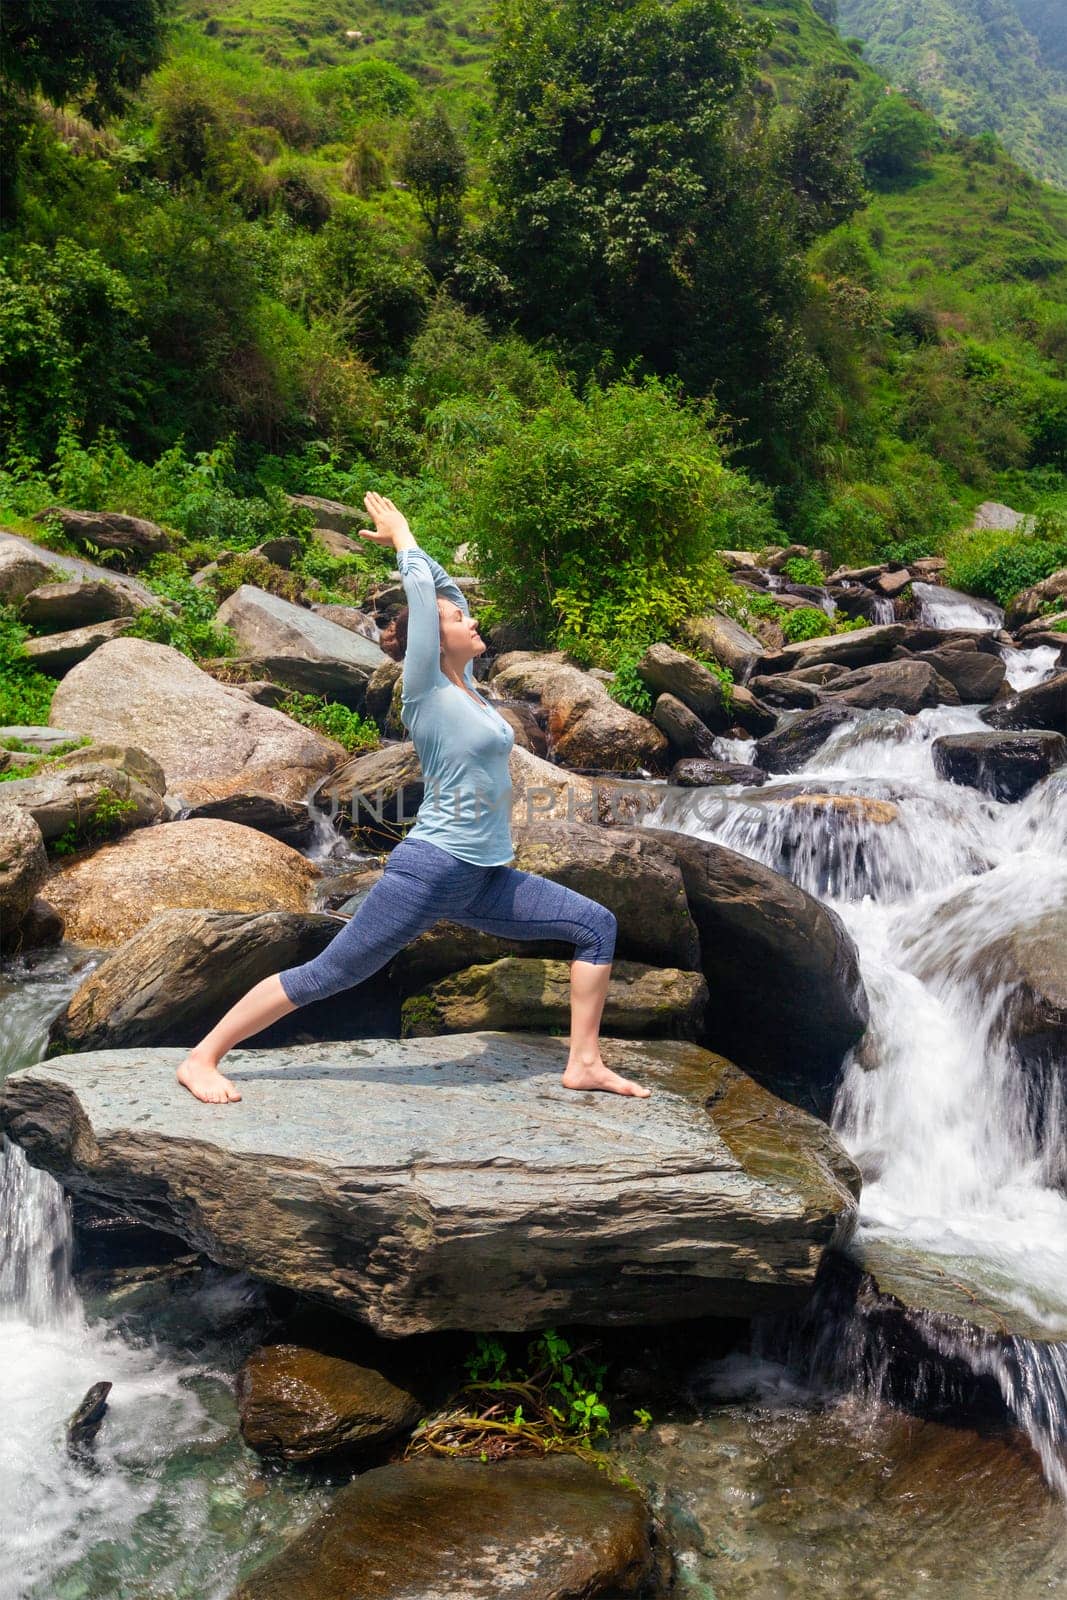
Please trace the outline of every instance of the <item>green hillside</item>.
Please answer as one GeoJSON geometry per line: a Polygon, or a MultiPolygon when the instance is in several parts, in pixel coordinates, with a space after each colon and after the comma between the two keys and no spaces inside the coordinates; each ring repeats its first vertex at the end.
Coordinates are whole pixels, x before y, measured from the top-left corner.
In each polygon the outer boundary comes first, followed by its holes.
{"type": "Polygon", "coordinates": [[[974,136],[990,131],[1034,174],[1067,189],[1067,19],[1058,0],[840,0],[840,26],[867,42],[869,58],[895,82],[913,89],[948,128],[974,136]]]}
{"type": "MultiPolygon", "coordinates": [[[[579,558],[543,552],[570,639],[598,636],[608,657],[643,560],[646,616],[675,616],[672,531],[705,571],[709,548],[801,539],[845,560],[934,552],[986,497],[1054,515],[1067,498],[1067,195],[1036,181],[990,140],[949,133],[886,82],[829,20],[830,0],[735,6],[729,1],[506,1],[495,8],[420,0],[346,10],[325,0],[202,0],[179,5],[152,69],[93,109],[91,76],[71,86],[72,49],[56,58],[65,94],[26,71],[0,129],[10,160],[0,248],[1,504],[17,520],[56,500],[156,516],[188,540],[186,567],[222,547],[245,549],[286,520],[280,488],[358,499],[372,484],[406,504],[417,532],[441,555],[472,532],[512,598],[523,571],[504,572],[502,554],[566,524],[618,571],[599,591],[579,558]]],[[[316,574],[334,596],[344,563],[316,574]]]]}

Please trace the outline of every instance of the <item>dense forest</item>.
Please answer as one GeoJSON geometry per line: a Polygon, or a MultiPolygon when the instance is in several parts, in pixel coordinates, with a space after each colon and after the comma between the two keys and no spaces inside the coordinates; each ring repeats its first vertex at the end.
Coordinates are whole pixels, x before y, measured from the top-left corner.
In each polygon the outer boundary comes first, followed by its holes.
{"type": "Polygon", "coordinates": [[[1067,16],[1057,0],[909,0],[840,0],[839,22],[867,42],[871,60],[896,82],[915,92],[949,129],[970,134],[994,133],[1028,170],[1046,180],[1067,188],[1067,16]]]}
{"type": "MultiPolygon", "coordinates": [[[[198,654],[220,651],[187,576],[221,549],[246,551],[270,532],[306,530],[282,491],[358,502],[371,485],[406,507],[419,540],[445,561],[467,538],[491,602],[592,662],[620,668],[642,639],[668,636],[699,594],[723,582],[715,550],[801,541],[850,562],[948,552],[952,580],[1001,599],[1064,563],[1067,454],[1067,196],[1035,180],[988,134],[952,133],[866,63],[862,45],[837,33],[830,0],[738,5],[732,0],[501,0],[487,13],[463,0],[376,0],[348,12],[335,0],[52,1],[3,11],[3,225],[0,231],[0,503],[6,527],[64,547],[57,526],[29,520],[55,503],[155,517],[183,541],[144,574],[184,607],[157,636],[198,654]],[[1026,535],[966,535],[975,505],[992,497],[1036,515],[1026,535]]],[[[308,545],[302,571],[328,601],[382,564],[308,545]]]]}

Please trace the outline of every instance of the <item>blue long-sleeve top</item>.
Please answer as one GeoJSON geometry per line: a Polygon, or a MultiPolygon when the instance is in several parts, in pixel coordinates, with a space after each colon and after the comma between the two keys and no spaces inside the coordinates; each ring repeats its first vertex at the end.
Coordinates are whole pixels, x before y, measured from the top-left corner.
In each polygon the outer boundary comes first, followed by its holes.
{"type": "Polygon", "coordinates": [[[475,690],[471,661],[463,669],[464,689],[445,675],[440,666],[441,645],[437,595],[444,596],[470,616],[467,598],[442,567],[420,547],[397,550],[397,561],[409,608],[401,710],[421,765],[426,790],[415,821],[405,838],[427,840],[463,860],[485,866],[509,864],[515,856],[511,833],[512,787],[509,772],[509,757],[516,738],[512,726],[475,690]]]}

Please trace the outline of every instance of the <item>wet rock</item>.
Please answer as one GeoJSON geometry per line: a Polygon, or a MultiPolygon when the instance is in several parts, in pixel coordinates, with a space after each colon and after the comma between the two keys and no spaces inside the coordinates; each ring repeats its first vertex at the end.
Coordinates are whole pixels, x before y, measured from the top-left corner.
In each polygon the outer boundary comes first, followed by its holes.
{"type": "Polygon", "coordinates": [[[135,558],[143,558],[172,549],[178,541],[176,537],[151,521],[121,513],[84,511],[59,507],[49,507],[35,514],[32,520],[39,523],[58,519],[65,535],[73,542],[84,546],[87,540],[101,549],[120,549],[130,551],[135,558]]]}
{"type": "MultiPolygon", "coordinates": [[[[1057,624],[1062,625],[1067,624],[1067,607],[1052,613],[1047,613],[1034,618],[1017,629],[1017,641],[1020,646],[1028,646],[1031,637],[1050,631],[1057,624]]],[[[1067,633],[1059,636],[1067,649],[1067,633]]]]}
{"type": "MultiPolygon", "coordinates": [[[[860,1175],[826,1125],[769,1094],[722,1057],[691,1043],[602,1038],[605,1063],[653,1088],[650,1100],[570,1091],[559,1083],[567,1042],[529,1033],[488,1033],[291,1046],[282,1053],[235,1048],[226,1065],[244,1098],[221,1108],[168,1089],[183,1052],[143,1049],[66,1054],[9,1074],[0,1095],[0,1127],[69,1190],[106,1200],[178,1235],[216,1261],[337,1307],[390,1339],[437,1329],[523,1330],[567,1323],[655,1323],[701,1314],[742,1315],[799,1304],[808,1296],[823,1249],[852,1233],[860,1175]]],[[[832,1015],[832,1001],[813,987],[811,996],[832,1015]]]]}
{"type": "Polygon", "coordinates": [[[874,582],[874,586],[878,594],[886,598],[895,598],[903,594],[912,582],[911,574],[906,567],[895,571],[889,570],[882,572],[874,582]]]}
{"type": "Polygon", "coordinates": [[[97,1433],[107,1411],[107,1398],[113,1386],[110,1381],[102,1381],[92,1385],[68,1421],[66,1431],[67,1449],[73,1456],[81,1456],[90,1453],[97,1433]]]}
{"type": "Polygon", "coordinates": [[[366,1452],[413,1428],[422,1414],[419,1400],[374,1369],[343,1358],[295,1344],[281,1343],[257,1347],[243,1363],[235,1380],[241,1433],[246,1444],[260,1454],[292,1461],[308,1461],[350,1450],[366,1452]]]}
{"type": "Polygon", "coordinates": [[[1043,682],[1024,690],[1012,699],[986,709],[980,713],[982,720],[996,728],[1045,729],[1067,734],[1067,672],[1060,672],[1043,682]]]}
{"type": "Polygon", "coordinates": [[[828,1116],[843,1056],[867,1028],[870,1013],[855,946],[836,914],[787,879],[747,857],[706,840],[650,826],[641,831],[671,843],[681,866],[690,909],[701,935],[701,967],[710,989],[707,1042],[727,1052],[776,1094],[821,1116],[828,1116]]]}
{"type": "Polygon", "coordinates": [[[40,829],[31,814],[6,800],[2,791],[11,786],[5,783],[0,790],[0,947],[6,947],[18,937],[19,929],[47,876],[48,858],[40,829]]]}
{"type": "Polygon", "coordinates": [[[865,666],[889,659],[894,649],[905,641],[905,626],[901,623],[892,623],[784,645],[780,651],[768,654],[761,665],[763,673],[785,672],[795,676],[798,668],[829,664],[851,667],[865,666]]]}
{"type": "MultiPolygon", "coordinates": [[[[564,1031],[570,1026],[570,964],[564,961],[506,957],[495,962],[469,967],[446,977],[404,1001],[402,1036],[413,1037],[516,1027],[564,1031]]],[[[602,1018],[602,1027],[613,1034],[696,1040],[702,1035],[708,998],[707,983],[701,974],[621,960],[613,962],[602,1018]]]]}
{"type": "MultiPolygon", "coordinates": [[[[83,980],[48,1030],[48,1054],[146,1046],[192,1046],[211,1030],[228,1009],[261,979],[314,958],[336,937],[344,924],[334,915],[274,910],[248,914],[200,909],[177,909],[158,913],[102,961],[83,980]]],[[[400,1024],[400,997],[376,975],[338,994],[299,1008],[255,1036],[257,1045],[269,1046],[293,1040],[346,1038],[351,1035],[352,1017],[358,1014],[363,1037],[397,1037],[400,1024]]]]}
{"type": "Polygon", "coordinates": [[[762,702],[747,685],[734,684],[730,692],[730,713],[733,723],[755,738],[773,732],[778,720],[778,712],[762,702]]]}
{"type": "Polygon", "coordinates": [[[64,936],[65,922],[61,915],[39,895],[32,902],[11,940],[10,948],[13,953],[37,947],[60,944],[64,936]]]}
{"type": "Polygon", "coordinates": [[[159,825],[135,832],[80,859],[60,864],[42,887],[43,896],[66,919],[68,939],[103,948],[114,947],[145,926],[157,912],[182,907],[248,912],[306,909],[319,871],[302,854],[258,831],[220,820],[200,819],[159,825]]]}
{"type": "Polygon", "coordinates": [[[302,802],[312,784],[346,759],[343,746],[250,699],[237,688],[220,684],[176,649],[149,641],[125,638],[104,645],[65,676],[53,697],[49,718],[62,727],[74,727],[97,738],[140,746],[157,760],[166,773],[169,791],[186,805],[251,792],[302,802]]]}
{"type": "Polygon", "coordinates": [[[1002,801],[1018,801],[1052,771],[1067,764],[1067,741],[1062,734],[1049,731],[1037,732],[1005,731],[942,736],[933,741],[932,752],[935,769],[939,776],[951,782],[981,790],[1002,801]]]}
{"type": "Polygon", "coordinates": [[[673,694],[662,693],[657,696],[652,715],[653,722],[668,737],[672,757],[702,756],[711,759],[715,758],[715,736],[701,718],[673,694]]]}
{"type": "Polygon", "coordinates": [[[751,678],[749,686],[765,705],[781,709],[812,709],[822,702],[822,696],[815,686],[786,674],[771,676],[761,675],[751,678]]]}
{"type": "Polygon", "coordinates": [[[243,652],[265,676],[300,693],[321,694],[359,711],[365,703],[367,683],[372,673],[388,658],[376,643],[305,608],[248,584],[243,584],[218,607],[217,623],[233,628],[243,652]]]}
{"type": "Polygon", "coordinates": [[[314,823],[307,806],[265,795],[247,794],[202,803],[189,808],[182,818],[213,818],[238,824],[244,827],[257,829],[297,848],[309,842],[314,834],[314,823]]]}
{"type": "Polygon", "coordinates": [[[880,662],[850,672],[826,686],[824,693],[833,697],[833,703],[852,706],[858,709],[897,709],[913,715],[923,708],[942,704],[959,704],[959,696],[953,685],[940,677],[931,664],[914,660],[880,662]]]}
{"type": "Polygon", "coordinates": [[[746,683],[753,670],[758,670],[765,652],[763,644],[733,619],[715,614],[687,619],[682,627],[685,635],[702,655],[709,657],[731,672],[736,683],[746,683]]]}
{"type": "Polygon", "coordinates": [[[146,606],[134,599],[131,593],[103,580],[75,580],[40,585],[25,596],[20,609],[20,620],[39,634],[57,633],[123,617],[131,617],[146,606]]]}
{"type": "Polygon", "coordinates": [[[718,786],[738,784],[746,786],[758,786],[767,782],[769,775],[764,769],[744,764],[701,759],[690,759],[677,762],[672,769],[667,781],[670,786],[691,787],[718,786]]]}
{"type": "Polygon", "coordinates": [[[796,771],[806,765],[815,751],[820,748],[836,727],[856,716],[855,708],[847,704],[834,703],[820,706],[813,710],[799,713],[771,734],[756,742],[755,761],[762,768],[772,773],[796,771]]]}
{"type": "Polygon", "coordinates": [[[423,1459],[382,1467],[364,1474],[338,1492],[327,1511],[300,1534],[288,1548],[239,1585],[230,1600],[375,1600],[493,1600],[506,1593],[518,1600],[582,1600],[596,1596],[618,1600],[666,1593],[654,1580],[655,1567],[651,1514],[638,1493],[618,1486],[594,1465],[569,1454],[488,1464],[464,1460],[423,1459]]]}
{"type": "Polygon", "coordinates": [[[929,664],[941,678],[946,680],[955,687],[961,704],[983,704],[992,701],[1005,682],[1005,663],[1001,657],[977,650],[973,641],[962,641],[959,646],[922,652],[912,659],[929,664]]]}

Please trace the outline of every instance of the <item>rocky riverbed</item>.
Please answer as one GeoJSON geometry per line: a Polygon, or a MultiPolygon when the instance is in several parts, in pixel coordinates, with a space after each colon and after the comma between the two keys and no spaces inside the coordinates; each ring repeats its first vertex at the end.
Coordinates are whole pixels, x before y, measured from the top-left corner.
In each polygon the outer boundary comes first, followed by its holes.
{"type": "MultiPolygon", "coordinates": [[[[0,1267],[0,1327],[12,1381],[2,1586],[27,1599],[365,1593],[388,1597],[539,1595],[778,1595],[1047,1594],[1067,1568],[1061,1497],[1067,1497],[1067,1280],[1063,1145],[1067,1010],[1067,636],[1049,628],[1067,579],[999,609],[943,588],[936,563],[829,572],[820,552],[733,553],[744,583],[869,625],[796,644],[723,615],[690,619],[694,648],[732,671],[732,692],[701,662],[663,643],[638,663],[655,708],[639,717],[561,653],[496,649],[484,685],[514,726],[515,863],[588,892],[615,911],[620,933],[604,1021],[605,1058],[654,1089],[641,1104],[562,1090],[569,947],[498,939],[442,922],[356,990],[292,1014],[227,1058],[243,1101],[206,1107],[173,1083],[181,1053],[255,980],[320,950],[358,905],[421,798],[420,771],[394,715],[399,670],[374,642],[397,588],[331,617],[244,585],[227,604],[253,679],[230,684],[167,647],[122,636],[122,621],[152,599],[136,582],[0,534],[0,587],[40,628],[39,663],[59,678],[49,729],[11,728],[0,760],[26,773],[0,784],[0,1045],[6,1230],[0,1267]],[[475,1334],[523,1338],[552,1327],[599,1342],[612,1418],[603,1472],[578,1456],[453,1462],[405,1455],[415,1428],[456,1390],[475,1334]],[[378,720],[383,747],[355,758],[275,709],[282,689],[312,684],[378,720]],[[103,795],[125,800],[110,835],[56,852],[103,795]],[[792,554],[823,565],[823,585],[790,585],[783,569],[792,554]],[[492,1526],[464,1513],[462,1550],[449,1549],[458,1505],[486,1505],[491,1486],[492,1526]],[[422,1526],[415,1554],[389,1531],[422,1526]]],[[[347,508],[318,507],[339,539],[347,508]]]]}

